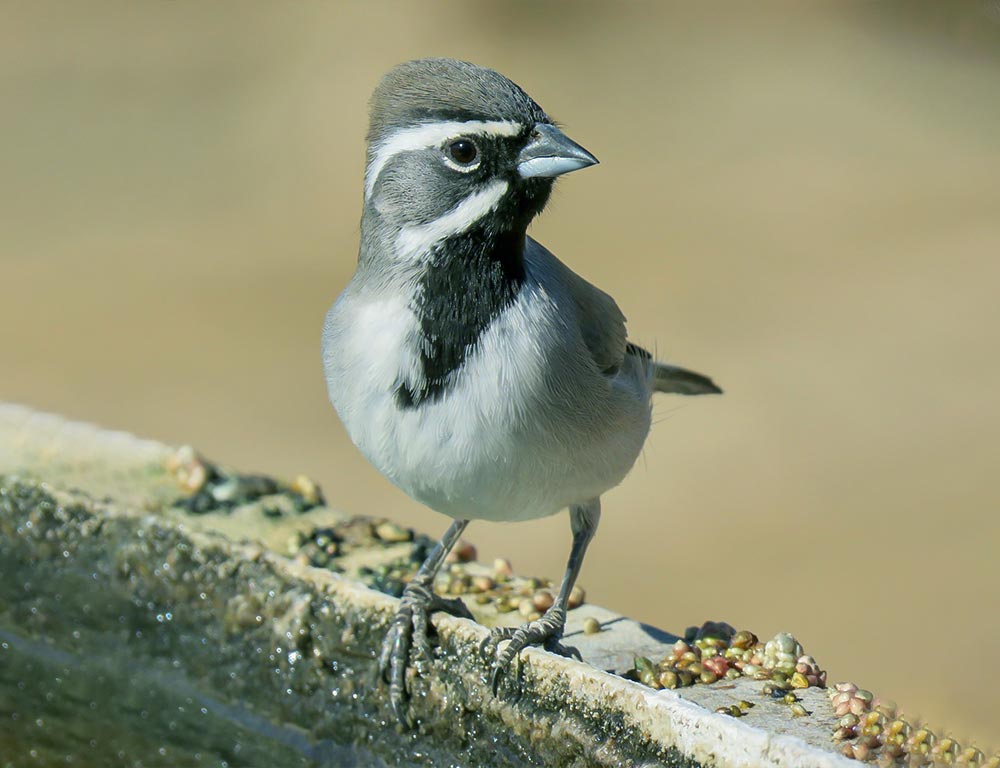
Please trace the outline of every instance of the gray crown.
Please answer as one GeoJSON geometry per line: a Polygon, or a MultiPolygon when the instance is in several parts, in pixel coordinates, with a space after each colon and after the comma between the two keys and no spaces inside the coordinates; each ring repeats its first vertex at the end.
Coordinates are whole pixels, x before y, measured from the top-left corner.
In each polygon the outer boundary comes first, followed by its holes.
{"type": "Polygon", "coordinates": [[[396,129],[420,123],[441,120],[509,120],[521,122],[528,126],[539,122],[550,123],[548,116],[518,85],[497,72],[468,62],[444,58],[427,58],[400,64],[385,75],[373,94],[371,101],[368,141],[373,142],[396,129]]]}

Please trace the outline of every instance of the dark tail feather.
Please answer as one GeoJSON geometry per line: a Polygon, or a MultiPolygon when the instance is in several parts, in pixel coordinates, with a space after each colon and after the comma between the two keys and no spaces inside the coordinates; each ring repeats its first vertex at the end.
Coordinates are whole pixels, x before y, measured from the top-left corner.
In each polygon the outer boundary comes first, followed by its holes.
{"type": "Polygon", "coordinates": [[[687,395],[722,394],[723,390],[716,385],[709,377],[680,367],[657,362],[654,366],[654,391],[687,395]]]}
{"type": "Polygon", "coordinates": [[[716,385],[709,377],[680,367],[653,361],[651,353],[635,344],[628,341],[626,348],[626,354],[650,361],[653,366],[653,376],[654,390],[658,392],[688,395],[722,394],[723,390],[716,385]]]}

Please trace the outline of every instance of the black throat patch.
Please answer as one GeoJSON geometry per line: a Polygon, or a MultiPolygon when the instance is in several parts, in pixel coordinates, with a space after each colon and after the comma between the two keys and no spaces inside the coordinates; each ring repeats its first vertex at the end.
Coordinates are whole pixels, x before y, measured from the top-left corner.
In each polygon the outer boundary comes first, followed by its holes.
{"type": "Polygon", "coordinates": [[[413,308],[421,324],[423,346],[420,355],[423,378],[420,387],[412,388],[403,382],[396,391],[397,404],[402,408],[411,408],[437,400],[445,394],[484,332],[502,311],[513,303],[523,283],[525,273],[523,255],[525,240],[523,231],[500,235],[484,226],[478,226],[441,244],[430,258],[420,282],[413,308]]]}

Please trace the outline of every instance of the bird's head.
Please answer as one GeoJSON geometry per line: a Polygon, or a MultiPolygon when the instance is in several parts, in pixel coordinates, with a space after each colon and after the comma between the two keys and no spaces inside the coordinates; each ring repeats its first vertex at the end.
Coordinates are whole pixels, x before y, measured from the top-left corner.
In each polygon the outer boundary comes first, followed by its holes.
{"type": "Polygon", "coordinates": [[[385,222],[400,229],[428,228],[446,237],[485,222],[490,234],[521,231],[544,208],[556,176],[598,163],[596,158],[561,132],[539,106],[518,85],[495,71],[461,61],[437,58],[412,61],[397,66],[384,77],[372,96],[365,184],[365,205],[385,222]]]}

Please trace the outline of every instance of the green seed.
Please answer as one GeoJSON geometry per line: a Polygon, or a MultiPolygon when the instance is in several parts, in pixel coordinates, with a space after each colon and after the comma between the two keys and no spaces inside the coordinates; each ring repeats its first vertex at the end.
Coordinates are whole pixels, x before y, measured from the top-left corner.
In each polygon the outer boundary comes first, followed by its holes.
{"type": "Polygon", "coordinates": [[[859,719],[855,714],[849,713],[842,716],[838,722],[839,727],[851,728],[855,726],[859,723],[859,719]]]}
{"type": "Polygon", "coordinates": [[[589,617],[583,621],[583,630],[585,634],[589,635],[598,634],[601,630],[601,626],[599,621],[593,617],[589,617]]]}
{"type": "Polygon", "coordinates": [[[680,681],[677,673],[670,670],[666,670],[661,672],[658,679],[662,687],[668,689],[675,689],[679,687],[680,681]]]}
{"type": "Polygon", "coordinates": [[[807,678],[802,674],[798,672],[795,672],[790,679],[791,686],[794,688],[808,688],[810,684],[807,678]]]}
{"type": "Polygon", "coordinates": [[[730,706],[721,706],[715,709],[715,713],[727,715],[736,718],[744,716],[744,712],[736,705],[732,705],[730,706]]]}

